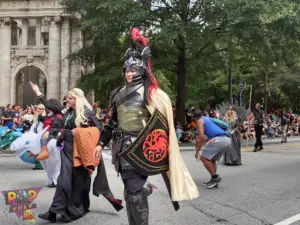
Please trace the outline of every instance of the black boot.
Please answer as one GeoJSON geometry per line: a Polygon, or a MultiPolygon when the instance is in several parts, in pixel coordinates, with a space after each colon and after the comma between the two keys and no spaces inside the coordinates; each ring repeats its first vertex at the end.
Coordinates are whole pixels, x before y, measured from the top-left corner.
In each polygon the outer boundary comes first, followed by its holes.
{"type": "Polygon", "coordinates": [[[135,221],[132,210],[131,204],[127,202],[126,203],[126,210],[128,219],[129,225],[134,225],[136,224],[135,221]]]}
{"type": "Polygon", "coordinates": [[[128,219],[129,225],[148,225],[149,219],[149,209],[147,197],[153,192],[152,187],[150,184],[146,184],[141,192],[135,195],[127,193],[125,190],[125,194],[126,208],[128,219]]]}
{"type": "Polygon", "coordinates": [[[145,199],[142,200],[144,201],[135,204],[131,202],[126,201],[126,208],[128,220],[129,225],[148,225],[149,221],[149,208],[147,198],[145,199]]]}
{"type": "Polygon", "coordinates": [[[62,215],[59,220],[59,221],[65,223],[69,223],[73,221],[71,220],[73,219],[69,218],[70,217],[66,215],[62,215]]]}
{"type": "Polygon", "coordinates": [[[137,203],[139,204],[131,204],[131,212],[133,216],[135,222],[134,225],[148,225],[149,223],[149,209],[148,200],[146,199],[142,200],[144,201],[137,203]]]}
{"type": "Polygon", "coordinates": [[[56,213],[54,213],[49,211],[43,214],[39,214],[38,217],[44,220],[46,220],[50,222],[51,223],[56,223],[56,213]]]}

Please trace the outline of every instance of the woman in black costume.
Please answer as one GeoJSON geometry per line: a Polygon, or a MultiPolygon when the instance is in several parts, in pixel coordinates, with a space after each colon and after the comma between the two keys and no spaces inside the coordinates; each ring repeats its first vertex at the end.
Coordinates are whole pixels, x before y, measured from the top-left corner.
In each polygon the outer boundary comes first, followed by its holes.
{"type": "MultiPolygon", "coordinates": [[[[61,152],[61,168],[59,178],[58,176],[56,191],[53,200],[48,212],[38,215],[42,219],[54,223],[56,220],[57,214],[61,215],[60,221],[65,222],[70,222],[82,217],[89,212],[90,200],[89,195],[91,183],[91,178],[88,171],[83,166],[79,167],[73,167],[73,132],[76,127],[88,127],[95,126],[99,128],[101,127],[93,111],[91,106],[86,99],[82,90],[75,88],[69,91],[67,99],[69,108],[65,113],[63,117],[63,126],[60,130],[61,133],[59,143],[63,141],[63,149],[61,152]]],[[[93,188],[94,195],[99,196],[101,193],[114,206],[117,211],[122,210],[121,201],[114,198],[109,188],[102,158],[97,170],[97,175],[94,181],[93,188]]],[[[34,91],[47,108],[51,108],[51,104],[43,96],[40,92],[38,86],[32,85],[34,91]]]]}

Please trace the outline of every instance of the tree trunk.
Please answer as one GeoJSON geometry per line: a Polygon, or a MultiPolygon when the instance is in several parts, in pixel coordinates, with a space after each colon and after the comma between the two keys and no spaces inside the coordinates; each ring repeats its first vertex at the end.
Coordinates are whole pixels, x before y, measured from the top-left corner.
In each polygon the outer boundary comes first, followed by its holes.
{"type": "Polygon", "coordinates": [[[299,110],[298,104],[299,106],[299,100],[296,96],[295,98],[291,97],[290,96],[291,107],[292,105],[291,109],[292,107],[293,113],[298,113],[299,112],[298,108],[299,110]]]}
{"type": "Polygon", "coordinates": [[[176,109],[176,120],[179,121],[182,126],[186,125],[185,124],[185,108],[186,88],[186,59],[185,48],[181,49],[179,49],[177,63],[177,90],[176,109]]]}
{"type": "Polygon", "coordinates": [[[228,101],[231,106],[233,104],[232,87],[232,65],[233,55],[233,51],[232,44],[233,46],[232,39],[232,35],[231,33],[229,42],[228,47],[228,55],[229,53],[228,58],[228,101]]]}
{"type": "Polygon", "coordinates": [[[233,101],[232,90],[232,78],[231,63],[228,69],[228,101],[230,105],[233,105],[233,101]]]}
{"type": "Polygon", "coordinates": [[[268,111],[268,75],[269,74],[265,73],[265,86],[264,84],[265,88],[264,101],[264,110],[266,114],[268,111]]]}

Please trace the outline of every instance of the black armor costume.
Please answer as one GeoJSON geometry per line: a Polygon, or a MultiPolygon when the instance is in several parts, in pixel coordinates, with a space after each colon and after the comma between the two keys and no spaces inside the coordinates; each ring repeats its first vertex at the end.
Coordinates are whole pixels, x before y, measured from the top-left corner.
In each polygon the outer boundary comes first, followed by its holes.
{"type": "Polygon", "coordinates": [[[143,42],[139,39],[135,40],[134,46],[126,51],[123,73],[125,84],[124,86],[113,91],[111,98],[112,114],[109,125],[102,132],[100,145],[101,144],[103,148],[113,137],[112,158],[117,172],[120,173],[125,187],[124,194],[126,205],[128,220],[130,225],[147,225],[148,223],[149,210],[147,198],[152,192],[152,186],[147,181],[147,176],[140,173],[129,163],[118,155],[130,146],[145,127],[151,116],[146,106],[148,102],[147,94],[150,83],[149,79],[148,62],[150,55],[150,50],[148,46],[143,46],[143,42]],[[125,74],[133,68],[135,69],[135,73],[130,84],[127,80],[125,74]],[[144,96],[140,95],[144,92],[144,96]]]}

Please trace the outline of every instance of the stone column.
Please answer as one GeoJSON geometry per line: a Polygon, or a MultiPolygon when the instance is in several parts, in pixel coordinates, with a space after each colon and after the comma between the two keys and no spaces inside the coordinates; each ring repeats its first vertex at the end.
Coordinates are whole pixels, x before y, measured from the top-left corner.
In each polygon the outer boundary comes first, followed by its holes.
{"type": "Polygon", "coordinates": [[[17,22],[16,22],[12,20],[11,25],[11,45],[14,46],[18,45],[18,29],[17,22]]]}
{"type": "Polygon", "coordinates": [[[60,76],[61,66],[60,68],[61,60],[61,49],[60,51],[61,43],[61,29],[60,27],[61,17],[57,16],[58,17],[46,18],[45,19],[45,20],[50,22],[49,33],[49,47],[48,66],[48,70],[49,80],[47,80],[48,87],[47,92],[47,97],[48,99],[53,98],[60,100],[60,76]]]}
{"type": "Polygon", "coordinates": [[[28,44],[28,27],[29,29],[28,19],[23,19],[22,22],[22,46],[27,46],[28,44]]]}
{"type": "Polygon", "coordinates": [[[17,46],[20,46],[20,30],[17,26],[17,46]]]}
{"type": "Polygon", "coordinates": [[[10,100],[11,89],[10,84],[11,74],[11,18],[7,17],[0,17],[0,97],[0,104],[1,106],[5,106],[9,103],[13,103],[11,98],[10,100]]]}
{"type": "MultiPolygon", "coordinates": [[[[81,31],[79,30],[78,23],[76,19],[72,19],[72,23],[71,46],[71,53],[77,52],[78,51],[82,48],[82,44],[81,31]]],[[[70,86],[70,89],[76,87],[77,82],[81,77],[81,66],[79,62],[74,62],[73,60],[71,67],[71,74],[69,82],[70,86]]]]}
{"type": "Polygon", "coordinates": [[[64,18],[61,29],[61,75],[60,82],[61,86],[60,95],[60,100],[62,100],[67,93],[69,89],[69,82],[68,82],[70,74],[70,61],[67,56],[71,53],[71,34],[70,19],[68,18],[64,18]]]}
{"type": "Polygon", "coordinates": [[[37,19],[36,20],[36,46],[41,46],[41,19],[39,18],[37,19]]]}

